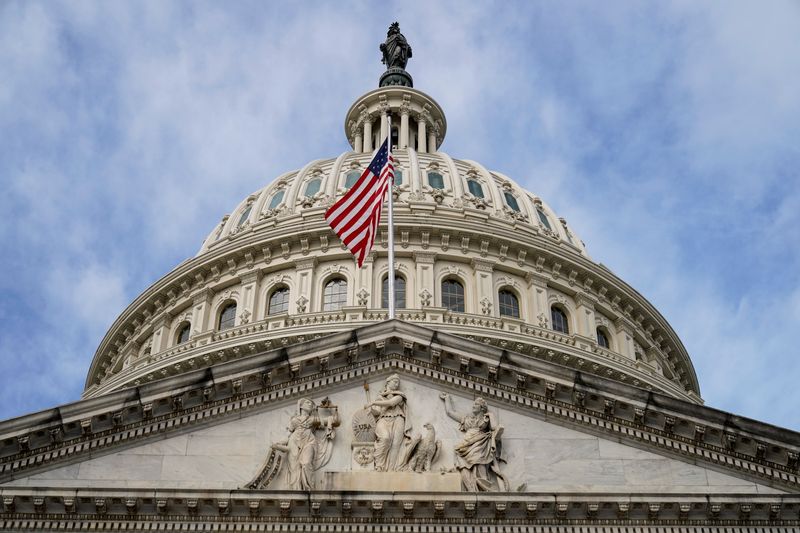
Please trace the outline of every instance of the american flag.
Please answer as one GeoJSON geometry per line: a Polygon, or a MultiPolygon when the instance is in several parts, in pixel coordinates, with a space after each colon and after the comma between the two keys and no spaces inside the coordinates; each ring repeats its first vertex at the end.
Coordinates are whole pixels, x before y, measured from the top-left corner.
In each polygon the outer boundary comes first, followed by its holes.
{"type": "Polygon", "coordinates": [[[382,145],[369,165],[357,181],[342,198],[326,211],[325,218],[333,230],[356,258],[359,269],[372,249],[380,220],[384,197],[388,188],[394,177],[393,160],[389,147],[389,138],[382,145]]]}

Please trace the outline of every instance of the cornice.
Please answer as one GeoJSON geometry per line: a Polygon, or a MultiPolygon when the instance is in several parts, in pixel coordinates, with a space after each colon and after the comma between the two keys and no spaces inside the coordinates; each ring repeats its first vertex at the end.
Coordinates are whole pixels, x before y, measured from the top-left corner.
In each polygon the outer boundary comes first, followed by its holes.
{"type": "Polygon", "coordinates": [[[800,495],[663,495],[605,494],[479,493],[401,493],[347,493],[283,491],[217,491],[174,489],[81,489],[59,488],[38,489],[11,488],[2,490],[3,508],[0,518],[0,530],[67,530],[74,531],[123,530],[152,531],[288,531],[300,528],[305,531],[340,532],[401,529],[408,532],[447,533],[464,532],[465,528],[515,533],[528,528],[544,533],[579,530],[584,533],[645,533],[730,531],[732,527],[739,533],[785,532],[799,525],[800,495]]]}
{"type": "Polygon", "coordinates": [[[399,371],[418,379],[471,394],[478,394],[511,409],[585,432],[613,438],[621,442],[796,493],[800,487],[798,460],[800,434],[559,366],[401,321],[388,321],[198,370],[105,396],[0,423],[0,482],[160,438],[168,433],[268,409],[277,402],[289,401],[332,383],[361,383],[364,377],[399,371]]]}

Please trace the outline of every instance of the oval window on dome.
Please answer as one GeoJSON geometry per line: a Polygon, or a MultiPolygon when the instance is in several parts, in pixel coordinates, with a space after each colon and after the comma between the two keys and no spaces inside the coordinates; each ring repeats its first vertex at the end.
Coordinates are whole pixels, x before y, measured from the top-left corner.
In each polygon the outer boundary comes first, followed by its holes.
{"type": "Polygon", "coordinates": [[[240,227],[246,223],[249,217],[250,213],[252,209],[252,204],[251,202],[242,213],[239,219],[237,226],[240,227]]]}
{"type": "Polygon", "coordinates": [[[477,181],[473,179],[467,180],[468,187],[469,193],[478,198],[484,198],[484,193],[481,184],[477,181]]]}
{"type": "Polygon", "coordinates": [[[504,195],[506,203],[510,209],[518,213],[520,210],[517,200],[514,195],[509,192],[505,192],[504,195]]]}
{"type": "Polygon", "coordinates": [[[281,189],[274,194],[268,206],[268,210],[274,210],[280,205],[284,198],[285,190],[281,189]]]}
{"type": "Polygon", "coordinates": [[[358,180],[361,175],[361,173],[357,171],[352,171],[347,173],[345,183],[345,189],[349,189],[353,187],[358,180]]]}
{"type": "Polygon", "coordinates": [[[547,229],[551,231],[552,231],[552,228],[550,224],[549,219],[547,216],[541,209],[537,208],[537,214],[540,221],[543,226],[547,229]]]}
{"type": "Polygon", "coordinates": [[[434,189],[444,189],[444,181],[443,177],[440,173],[434,172],[428,172],[427,177],[429,186],[434,189]]]}
{"type": "Polygon", "coordinates": [[[305,188],[304,195],[308,197],[312,197],[318,193],[320,189],[321,185],[321,180],[318,178],[313,179],[307,183],[305,188]]]}

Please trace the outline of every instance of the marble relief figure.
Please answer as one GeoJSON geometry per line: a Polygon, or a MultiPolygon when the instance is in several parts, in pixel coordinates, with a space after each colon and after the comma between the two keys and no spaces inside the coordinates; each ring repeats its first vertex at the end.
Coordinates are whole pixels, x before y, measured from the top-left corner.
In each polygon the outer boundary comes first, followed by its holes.
{"type": "Polygon", "coordinates": [[[369,409],[376,420],[375,429],[374,462],[376,471],[399,471],[405,468],[410,451],[411,439],[411,422],[409,418],[407,399],[405,393],[400,390],[400,378],[396,373],[386,378],[384,389],[376,400],[369,403],[364,409],[369,409]]]}
{"type": "Polygon", "coordinates": [[[470,412],[466,414],[456,413],[451,395],[443,393],[439,397],[444,401],[445,411],[449,417],[459,423],[459,430],[464,433],[464,439],[455,445],[455,468],[461,475],[463,489],[470,492],[489,491],[509,491],[509,484],[500,470],[500,462],[505,462],[501,457],[501,438],[504,427],[499,425],[494,414],[489,412],[486,401],[482,398],[475,399],[470,412]]]}
{"type": "Polygon", "coordinates": [[[303,398],[298,401],[296,414],[291,416],[288,427],[289,439],[271,444],[271,452],[255,479],[248,484],[248,488],[263,488],[269,484],[281,467],[282,463],[286,461],[286,482],[288,490],[314,490],[314,472],[327,464],[331,458],[333,441],[335,437],[335,429],[340,423],[337,407],[330,404],[326,397],[318,407],[310,398],[303,398]],[[324,417],[320,415],[320,410],[324,410],[331,414],[324,417]]]}

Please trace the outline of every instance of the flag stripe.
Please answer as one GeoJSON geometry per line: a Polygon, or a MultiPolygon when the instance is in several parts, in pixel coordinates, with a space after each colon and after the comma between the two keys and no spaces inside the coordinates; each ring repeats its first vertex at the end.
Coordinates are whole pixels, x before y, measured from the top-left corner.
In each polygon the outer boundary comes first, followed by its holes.
{"type": "Polygon", "coordinates": [[[326,211],[325,218],[332,229],[355,257],[360,268],[367,256],[372,250],[380,221],[384,198],[387,190],[394,177],[393,158],[390,152],[387,138],[376,153],[372,161],[352,187],[347,191],[343,197],[326,211]]]}

